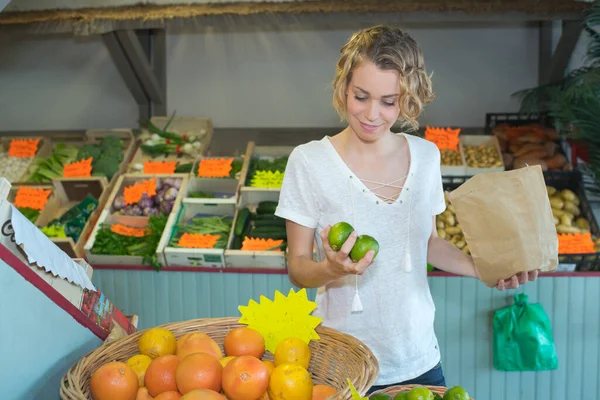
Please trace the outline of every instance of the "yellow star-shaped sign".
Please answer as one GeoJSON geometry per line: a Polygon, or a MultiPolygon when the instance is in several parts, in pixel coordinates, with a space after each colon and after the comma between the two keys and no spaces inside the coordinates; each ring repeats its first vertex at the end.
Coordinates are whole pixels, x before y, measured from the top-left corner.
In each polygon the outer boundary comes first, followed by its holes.
{"type": "Polygon", "coordinates": [[[276,290],[273,301],[264,296],[260,296],[260,304],[251,299],[247,306],[242,306],[238,308],[242,315],[238,322],[244,324],[260,333],[265,340],[265,348],[273,354],[277,346],[282,340],[291,337],[296,337],[309,344],[310,340],[319,340],[320,338],[314,329],[321,323],[322,319],[309,314],[316,308],[316,303],[308,300],[306,290],[302,289],[297,293],[291,288],[287,297],[276,290]]]}

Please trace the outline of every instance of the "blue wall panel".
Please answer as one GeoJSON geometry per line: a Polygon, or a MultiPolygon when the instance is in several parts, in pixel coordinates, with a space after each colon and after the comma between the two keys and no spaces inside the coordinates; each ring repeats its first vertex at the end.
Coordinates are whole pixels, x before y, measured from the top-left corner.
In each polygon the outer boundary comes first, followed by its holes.
{"type": "MultiPolygon", "coordinates": [[[[435,326],[442,352],[442,360],[448,385],[463,385],[476,400],[553,400],[597,398],[600,388],[600,279],[596,277],[544,277],[515,291],[498,292],[471,278],[445,277],[430,277],[429,281],[436,308],[435,326]],[[559,370],[540,372],[503,372],[493,369],[492,338],[492,318],[494,310],[511,304],[514,294],[523,292],[528,295],[530,302],[538,302],[542,304],[552,323],[559,363],[559,370]]],[[[239,316],[238,306],[247,304],[249,299],[259,300],[260,294],[272,298],[275,289],[287,293],[292,286],[286,275],[173,272],[94,270],[94,283],[124,312],[138,315],[141,329],[165,323],[205,317],[239,316]]],[[[309,290],[309,297],[314,300],[315,290],[309,290]]]]}

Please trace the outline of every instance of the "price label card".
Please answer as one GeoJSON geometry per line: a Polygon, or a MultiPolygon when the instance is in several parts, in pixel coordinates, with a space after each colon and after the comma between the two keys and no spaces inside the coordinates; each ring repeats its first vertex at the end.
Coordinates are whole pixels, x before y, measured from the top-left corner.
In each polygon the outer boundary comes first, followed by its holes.
{"type": "Polygon", "coordinates": [[[146,174],[173,174],[175,171],[177,165],[177,161],[145,161],[143,171],[146,174]]]}
{"type": "Polygon", "coordinates": [[[233,158],[202,158],[200,161],[198,171],[198,177],[209,178],[216,178],[229,177],[232,167],[233,158]]]}
{"type": "Polygon", "coordinates": [[[449,149],[454,151],[458,151],[460,128],[455,129],[447,128],[438,128],[426,126],[425,136],[426,140],[433,142],[437,146],[439,150],[449,149]]]}
{"type": "Polygon", "coordinates": [[[258,188],[281,188],[282,186],[284,175],[281,171],[266,171],[260,170],[256,171],[251,181],[251,185],[250,186],[258,188]]]}
{"type": "Polygon", "coordinates": [[[561,234],[558,235],[559,247],[559,254],[581,254],[596,253],[594,243],[591,237],[591,233],[589,232],[587,233],[561,234]]]}
{"type": "Polygon", "coordinates": [[[242,245],[241,250],[246,251],[281,251],[281,248],[277,247],[283,244],[283,240],[278,240],[259,238],[254,238],[246,237],[243,241],[242,245]]]}
{"type": "Polygon", "coordinates": [[[125,236],[142,237],[146,236],[147,232],[146,228],[139,228],[131,227],[121,224],[115,224],[111,226],[111,231],[120,235],[125,236]]]}
{"type": "Polygon", "coordinates": [[[178,242],[178,247],[191,248],[204,248],[211,249],[215,246],[220,235],[203,234],[191,233],[184,233],[180,238],[178,242]]]}
{"type": "Polygon", "coordinates": [[[40,139],[13,139],[10,144],[9,151],[8,153],[9,157],[28,158],[35,156],[37,152],[40,139]]]}
{"type": "Polygon", "coordinates": [[[51,193],[50,189],[35,188],[25,187],[21,186],[17,191],[16,198],[15,196],[14,206],[18,208],[29,208],[42,211],[46,204],[51,193]]]}
{"type": "Polygon", "coordinates": [[[143,194],[147,194],[150,197],[156,195],[156,178],[152,178],[150,179],[138,182],[133,185],[124,188],[124,194],[125,204],[127,205],[136,203],[142,198],[143,194]]]}
{"type": "Polygon", "coordinates": [[[90,156],[90,158],[82,160],[68,164],[63,167],[63,176],[68,178],[89,177],[91,176],[92,168],[92,162],[93,160],[90,156]]]}

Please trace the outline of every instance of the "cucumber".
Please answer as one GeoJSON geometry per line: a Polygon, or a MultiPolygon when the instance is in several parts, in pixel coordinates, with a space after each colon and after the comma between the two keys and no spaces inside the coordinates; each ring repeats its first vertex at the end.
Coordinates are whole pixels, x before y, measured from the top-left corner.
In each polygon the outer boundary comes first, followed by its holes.
{"type": "Polygon", "coordinates": [[[253,219],[257,221],[268,220],[280,220],[285,221],[285,219],[280,217],[273,214],[257,214],[253,216],[253,219]]]}
{"type": "Polygon", "coordinates": [[[249,222],[250,212],[248,208],[247,207],[242,209],[241,209],[238,214],[238,218],[235,225],[234,232],[235,235],[240,236],[243,234],[245,228],[249,222]]]}
{"type": "Polygon", "coordinates": [[[250,231],[253,233],[255,232],[262,233],[286,233],[286,229],[284,227],[270,226],[263,226],[259,227],[256,227],[250,231]]]}
{"type": "Polygon", "coordinates": [[[233,240],[231,245],[231,249],[236,250],[240,250],[242,247],[243,242],[243,238],[242,236],[238,236],[236,235],[233,240]]]}
{"type": "Polygon", "coordinates": [[[285,228],[286,224],[285,225],[285,220],[281,219],[279,220],[258,220],[254,221],[254,224],[255,228],[270,227],[274,227],[285,228]]]}
{"type": "Polygon", "coordinates": [[[257,214],[269,214],[273,215],[275,213],[278,203],[279,202],[269,201],[263,201],[258,204],[258,206],[256,210],[257,214]]]}

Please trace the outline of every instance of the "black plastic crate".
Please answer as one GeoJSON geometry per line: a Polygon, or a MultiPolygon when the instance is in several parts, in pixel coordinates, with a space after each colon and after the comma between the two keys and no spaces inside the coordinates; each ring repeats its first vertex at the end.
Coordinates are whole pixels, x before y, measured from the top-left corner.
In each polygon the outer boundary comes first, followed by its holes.
{"type": "MultiPolygon", "coordinates": [[[[551,186],[559,190],[568,189],[574,192],[578,197],[580,201],[579,207],[581,212],[581,216],[585,217],[589,223],[592,236],[597,238],[600,237],[600,230],[584,190],[582,175],[581,171],[575,170],[573,171],[548,171],[544,172],[545,181],[547,186],[551,186]]],[[[559,255],[559,262],[562,264],[575,264],[575,271],[600,271],[600,252],[590,254],[577,254],[559,255]]],[[[457,176],[455,177],[443,177],[443,186],[445,191],[452,191],[472,177],[468,176],[457,176]]]]}
{"type": "Polygon", "coordinates": [[[544,126],[551,127],[551,121],[549,116],[544,113],[487,113],[485,123],[485,134],[492,134],[492,129],[499,124],[505,123],[511,126],[517,126],[534,123],[538,123],[544,126]]]}

